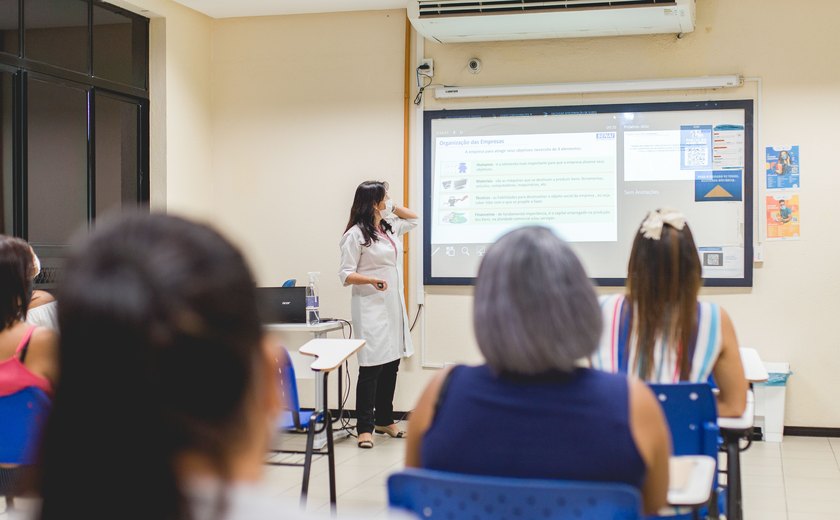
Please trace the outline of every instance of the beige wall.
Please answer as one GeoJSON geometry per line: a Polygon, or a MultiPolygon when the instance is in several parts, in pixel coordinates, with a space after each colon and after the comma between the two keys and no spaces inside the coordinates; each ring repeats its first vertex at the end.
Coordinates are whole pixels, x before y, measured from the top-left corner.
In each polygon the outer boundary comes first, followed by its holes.
{"type": "Polygon", "coordinates": [[[112,3],[150,17],[150,133],[151,205],[155,208],[188,215],[203,220],[212,220],[215,215],[212,168],[210,55],[212,19],[169,0],[117,0],[112,3]]]}
{"type": "Polygon", "coordinates": [[[399,194],[402,185],[403,87],[403,54],[404,14],[400,11],[219,20],[215,22],[212,47],[213,170],[218,182],[217,208],[222,226],[245,245],[262,284],[275,284],[291,277],[305,283],[307,271],[321,271],[324,294],[321,311],[326,315],[349,316],[349,294],[338,293],[337,263],[338,247],[356,184],[369,178],[388,180],[399,194]]]}
{"type": "MultiPolygon", "coordinates": [[[[278,285],[287,278],[296,278],[301,285],[306,283],[308,270],[321,272],[321,316],[349,318],[350,290],[342,288],[338,279],[338,243],[346,224],[355,187],[366,179],[388,180],[394,194],[402,195],[404,11],[371,12],[215,20],[212,44],[213,171],[217,180],[217,221],[226,232],[245,249],[261,285],[278,285]]],[[[402,379],[397,409],[410,410],[422,380],[402,379]]],[[[301,385],[302,402],[311,405],[311,385],[301,385]]],[[[284,338],[290,347],[299,345],[305,338],[284,338]]]]}
{"type": "MultiPolygon", "coordinates": [[[[336,276],[338,245],[355,186],[367,177],[390,180],[393,193],[401,193],[404,11],[391,11],[216,20],[210,21],[164,0],[135,1],[156,6],[165,18],[165,82],[153,73],[153,99],[160,99],[165,87],[166,133],[153,152],[153,160],[165,145],[166,188],[154,190],[161,166],[153,170],[153,197],[174,209],[210,217],[245,248],[262,284],[273,284],[291,276],[303,281],[307,270],[322,271],[322,314],[349,317],[349,290],[340,287],[336,276]]],[[[656,36],[443,45],[426,42],[425,56],[435,59],[435,83],[476,85],[629,79],[735,73],[762,78],[759,145],[799,144],[803,155],[803,237],[800,241],[764,244],[765,263],[756,270],[753,290],[708,290],[705,297],[723,304],[733,317],[742,344],[756,347],[765,359],[790,361],[795,372],[789,383],[787,425],[840,427],[840,412],[833,399],[840,389],[838,344],[832,322],[840,307],[836,302],[840,283],[833,266],[840,257],[833,219],[816,217],[832,214],[840,180],[833,170],[833,127],[840,118],[840,69],[835,51],[840,41],[834,25],[840,6],[829,0],[812,0],[807,10],[779,2],[703,0],[698,2],[698,29],[679,41],[672,36],[656,36]],[[468,74],[465,61],[473,56],[483,59],[481,74],[468,74]]],[[[413,335],[419,352],[421,328],[425,327],[429,362],[480,360],[471,331],[471,289],[438,287],[425,294],[426,311],[413,335]]],[[[755,98],[759,91],[754,81],[738,90],[717,92],[542,97],[504,101],[519,105],[719,98],[755,98]]],[[[409,410],[434,370],[420,369],[420,353],[402,367],[396,397],[396,409],[409,410]]],[[[490,106],[490,100],[437,103],[429,95],[427,108],[490,106]]],[[[153,47],[161,44],[161,26],[153,24],[153,47]]],[[[413,189],[412,206],[420,194],[413,189]]]]}

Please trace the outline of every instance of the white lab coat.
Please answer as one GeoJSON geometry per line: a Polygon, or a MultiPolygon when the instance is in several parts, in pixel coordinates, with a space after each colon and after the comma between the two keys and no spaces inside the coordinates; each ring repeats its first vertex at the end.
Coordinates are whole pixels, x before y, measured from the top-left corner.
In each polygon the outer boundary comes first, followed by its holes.
{"type": "Polygon", "coordinates": [[[418,225],[416,219],[402,219],[392,215],[385,220],[393,227],[387,237],[380,234],[379,239],[367,247],[363,247],[364,239],[361,229],[356,225],[345,233],[340,242],[341,255],[340,280],[346,286],[346,278],[354,272],[387,281],[387,290],[380,291],[370,284],[352,286],[351,313],[355,337],[366,340],[366,344],[358,353],[359,366],[377,366],[397,360],[402,356],[408,357],[414,354],[404,300],[402,262],[403,257],[402,236],[418,225]]]}
{"type": "Polygon", "coordinates": [[[52,301],[45,304],[28,310],[26,321],[28,323],[36,326],[48,328],[54,331],[58,331],[57,301],[52,301]]]}

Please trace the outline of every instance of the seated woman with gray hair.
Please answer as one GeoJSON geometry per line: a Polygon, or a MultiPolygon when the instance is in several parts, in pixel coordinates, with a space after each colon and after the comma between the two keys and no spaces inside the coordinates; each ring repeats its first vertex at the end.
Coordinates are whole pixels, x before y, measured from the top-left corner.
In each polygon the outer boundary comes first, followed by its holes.
{"type": "Polygon", "coordinates": [[[477,343],[487,363],[477,366],[458,366],[437,375],[424,391],[410,419],[406,466],[489,476],[625,483],[641,489],[645,510],[652,513],[665,504],[668,484],[669,434],[661,409],[651,391],[640,381],[583,367],[580,361],[592,355],[598,345],[602,322],[596,293],[581,264],[569,246],[546,227],[524,227],[506,234],[486,252],[475,286],[474,325],[477,343]]]}

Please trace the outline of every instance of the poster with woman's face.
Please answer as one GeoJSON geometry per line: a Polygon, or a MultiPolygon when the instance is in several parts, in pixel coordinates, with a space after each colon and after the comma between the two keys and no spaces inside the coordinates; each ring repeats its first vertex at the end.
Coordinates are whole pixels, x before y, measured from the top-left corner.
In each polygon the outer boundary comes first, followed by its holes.
{"type": "Polygon", "coordinates": [[[766,147],[765,159],[766,181],[766,185],[767,189],[788,189],[800,187],[800,164],[799,145],[783,147],[766,147]]]}

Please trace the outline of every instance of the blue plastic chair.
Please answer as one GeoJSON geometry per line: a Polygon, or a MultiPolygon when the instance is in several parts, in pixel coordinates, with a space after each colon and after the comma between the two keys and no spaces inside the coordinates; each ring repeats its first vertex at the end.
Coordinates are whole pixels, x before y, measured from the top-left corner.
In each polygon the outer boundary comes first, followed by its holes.
{"type": "Polygon", "coordinates": [[[638,490],[629,485],[573,481],[526,479],[470,475],[418,469],[408,469],[391,475],[388,479],[389,506],[413,512],[418,518],[455,520],[467,519],[496,520],[566,519],[585,520],[641,520],[641,499],[638,490]]]}
{"type": "Polygon", "coordinates": [[[716,403],[711,387],[705,383],[679,383],[677,384],[653,384],[649,385],[659,401],[667,420],[671,432],[674,455],[707,455],[716,459],[720,442],[716,403]]]}
{"type": "Polygon", "coordinates": [[[278,418],[277,425],[278,429],[287,430],[304,431],[308,427],[310,419],[311,413],[301,411],[300,406],[295,373],[291,358],[288,352],[285,348],[280,347],[278,350],[277,361],[277,368],[278,386],[282,401],[289,408],[282,412],[278,418]]]}
{"type": "MultiPolygon", "coordinates": [[[[269,449],[269,454],[304,455],[304,462],[277,461],[269,459],[266,464],[276,466],[291,466],[303,468],[303,477],[301,487],[301,508],[305,507],[311,473],[311,466],[314,456],[328,456],[334,465],[334,451],[332,451],[332,425],[329,419],[329,412],[319,411],[302,411],[300,407],[294,368],[288,351],[280,346],[277,350],[277,374],[278,388],[283,402],[288,409],[283,411],[278,418],[276,425],[279,431],[293,431],[300,432],[305,431],[307,436],[305,450],[285,449],[281,447],[269,449]],[[313,447],[315,434],[327,431],[328,445],[327,452],[315,452],[313,447]],[[317,429],[320,423],[322,428],[317,429]]],[[[334,474],[331,472],[331,502],[334,509],[334,474]]]]}
{"type": "Polygon", "coordinates": [[[0,468],[0,496],[4,496],[8,506],[12,505],[16,490],[25,466],[35,464],[40,435],[52,404],[46,393],[36,387],[27,387],[11,395],[0,397],[0,458],[0,464],[18,466],[10,468],[0,468]]]}
{"type": "MultiPolygon", "coordinates": [[[[674,455],[706,455],[716,460],[721,441],[719,428],[717,424],[717,413],[716,402],[710,385],[706,383],[679,383],[675,384],[649,384],[651,389],[657,398],[664,412],[670,430],[674,455]]],[[[714,477],[710,516],[717,517],[717,511],[721,506],[715,496],[721,491],[718,487],[717,476],[714,477]]],[[[691,516],[678,516],[673,518],[691,518],[691,516]]]]}

